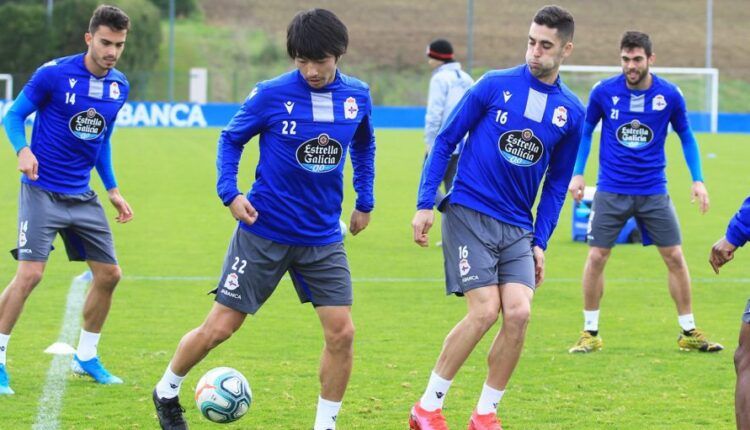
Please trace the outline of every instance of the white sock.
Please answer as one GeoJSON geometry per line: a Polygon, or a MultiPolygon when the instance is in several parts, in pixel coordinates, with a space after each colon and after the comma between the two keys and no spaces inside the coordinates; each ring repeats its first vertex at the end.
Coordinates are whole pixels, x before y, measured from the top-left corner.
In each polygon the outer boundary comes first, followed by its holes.
{"type": "Polygon", "coordinates": [[[335,402],[326,400],[319,396],[314,430],[335,430],[337,416],[343,402],[335,402]]]}
{"type": "Polygon", "coordinates": [[[689,331],[696,328],[696,323],[695,325],[694,317],[692,313],[688,314],[678,316],[678,320],[679,324],[683,330],[688,331],[689,331]]]}
{"type": "Polygon", "coordinates": [[[90,360],[97,356],[97,345],[101,335],[101,333],[94,333],[88,332],[83,329],[81,329],[76,355],[77,355],[79,360],[84,361],[90,360]]]}
{"type": "Polygon", "coordinates": [[[156,386],[156,391],[157,397],[162,398],[171,399],[178,396],[180,388],[185,376],[179,376],[171,371],[171,362],[166,369],[161,379],[156,386]]]}
{"type": "Polygon", "coordinates": [[[429,412],[439,409],[442,409],[444,400],[452,381],[443,379],[433,371],[431,374],[426,390],[420,400],[420,404],[421,408],[429,412]]]}
{"type": "Polygon", "coordinates": [[[483,386],[482,392],[476,408],[478,414],[483,415],[497,412],[498,405],[504,394],[504,390],[498,390],[489,386],[485,383],[483,386]]]}
{"type": "Polygon", "coordinates": [[[6,351],[10,336],[9,334],[4,334],[0,333],[0,364],[5,365],[6,363],[6,351]]]}
{"type": "Polygon", "coordinates": [[[599,314],[600,312],[598,309],[590,311],[586,310],[583,311],[584,315],[584,331],[598,331],[599,314]]]}

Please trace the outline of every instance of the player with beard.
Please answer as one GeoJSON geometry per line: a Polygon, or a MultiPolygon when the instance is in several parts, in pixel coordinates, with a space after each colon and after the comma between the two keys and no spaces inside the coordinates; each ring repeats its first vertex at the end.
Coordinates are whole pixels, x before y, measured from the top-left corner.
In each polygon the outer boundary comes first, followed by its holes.
{"type": "Polygon", "coordinates": [[[463,97],[438,135],[423,172],[416,213],[412,221],[415,243],[427,247],[429,230],[434,221],[433,204],[435,194],[455,147],[469,134],[461,154],[452,190],[438,208],[443,212],[443,250],[447,293],[466,297],[468,312],[448,335],[423,395],[411,410],[410,425],[411,430],[446,430],[448,426],[441,410],[452,380],[477,344],[494,325],[502,312],[503,325],[493,342],[487,358],[488,373],[476,406],[469,420],[469,430],[501,430],[497,408],[521,354],[535,290],[544,280],[544,252],[558,220],[578,149],[585,112],[582,103],[561,81],[558,73],[560,65],[573,51],[574,20],[569,12],[557,6],[545,6],[537,12],[530,26],[525,64],[509,69],[492,71],[484,75],[463,97]],[[543,179],[544,184],[534,221],[531,212],[543,179]]]}
{"type": "Polygon", "coordinates": [[[590,95],[582,141],[569,191],[577,202],[582,198],[585,185],[583,174],[590,149],[593,131],[598,122],[602,120],[601,143],[597,189],[593,202],[587,240],[590,247],[583,273],[584,327],[579,339],[569,352],[586,353],[600,350],[604,346],[599,331],[599,309],[604,287],[604,269],[619,232],[630,217],[634,215],[644,233],[644,243],[654,243],[667,267],[669,290],[677,308],[680,331],[677,344],[681,350],[695,350],[705,352],[717,352],[723,349],[722,345],[710,341],[696,326],[691,305],[691,281],[681,245],[681,233],[674,206],[667,192],[665,141],[670,123],[681,139],[683,152],[693,180],[691,191],[693,202],[698,201],[700,213],[705,213],[709,208],[709,196],[704,184],[698,146],[688,121],[685,101],[681,92],[676,85],[650,72],[655,59],[650,38],[646,33],[627,31],[620,42],[621,62],[623,73],[595,84],[590,95]]]}
{"type": "Polygon", "coordinates": [[[90,172],[95,167],[107,191],[109,199],[118,212],[116,222],[125,223],[133,219],[133,212],[119,191],[112,166],[110,141],[118,114],[130,93],[126,76],[114,67],[124,50],[131,20],[121,9],[103,4],[94,11],[84,38],[88,48],[87,52],[51,60],[38,68],[16,99],[3,121],[10,142],[18,158],[18,170],[22,172],[18,212],[19,232],[17,246],[11,253],[19,262],[13,279],[0,296],[0,394],[12,394],[6,367],[6,351],[11,331],[21,314],[25,301],[42,278],[56,235],[60,232],[70,261],[86,261],[93,275],[90,288],[83,308],[83,322],[78,347],[71,364],[75,373],[86,374],[102,384],[120,384],[122,380],[108,372],[100,362],[97,350],[102,328],[109,312],[115,288],[121,277],[121,269],[117,262],[112,235],[103,209],[96,194],[89,186],[90,172]],[[30,146],[26,141],[24,121],[32,112],[36,112],[30,146]]]}

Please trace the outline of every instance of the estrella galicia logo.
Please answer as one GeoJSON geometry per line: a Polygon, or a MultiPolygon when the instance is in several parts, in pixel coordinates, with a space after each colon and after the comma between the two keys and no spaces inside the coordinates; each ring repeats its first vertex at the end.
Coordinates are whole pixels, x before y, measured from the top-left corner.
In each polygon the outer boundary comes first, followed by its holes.
{"type": "Polygon", "coordinates": [[[639,120],[635,119],[622,125],[618,128],[616,133],[618,142],[624,146],[633,149],[638,149],[647,146],[653,141],[654,133],[647,125],[642,123],[639,120]]]}
{"type": "Polygon", "coordinates": [[[544,146],[540,139],[534,135],[533,131],[528,128],[523,130],[513,130],[503,133],[500,137],[498,143],[499,150],[504,158],[511,163],[523,167],[528,167],[537,163],[542,157],[544,153],[544,146]]]}
{"type": "Polygon", "coordinates": [[[106,123],[102,115],[97,112],[94,108],[89,108],[88,110],[78,113],[71,118],[69,124],[70,131],[78,138],[84,140],[91,140],[95,139],[101,135],[105,129],[106,123]]]}
{"type": "Polygon", "coordinates": [[[305,169],[314,173],[324,173],[335,169],[339,164],[343,155],[343,146],[337,141],[330,138],[328,134],[323,133],[318,136],[305,142],[297,148],[296,155],[298,163],[305,169]]]}

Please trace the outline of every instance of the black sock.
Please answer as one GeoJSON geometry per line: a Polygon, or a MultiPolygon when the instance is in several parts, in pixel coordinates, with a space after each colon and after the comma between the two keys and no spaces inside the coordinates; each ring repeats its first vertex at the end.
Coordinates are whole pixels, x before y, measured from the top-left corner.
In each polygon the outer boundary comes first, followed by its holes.
{"type": "Polygon", "coordinates": [[[593,336],[597,336],[598,334],[598,330],[586,330],[586,332],[587,332],[593,336]]]}
{"type": "Polygon", "coordinates": [[[695,329],[688,330],[684,330],[683,328],[683,334],[687,336],[691,336],[693,333],[695,329]]]}

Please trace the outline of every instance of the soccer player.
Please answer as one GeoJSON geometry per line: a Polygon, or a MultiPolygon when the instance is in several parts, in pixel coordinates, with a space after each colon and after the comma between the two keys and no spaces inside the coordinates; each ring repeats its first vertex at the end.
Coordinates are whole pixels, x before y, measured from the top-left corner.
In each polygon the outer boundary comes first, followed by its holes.
{"type": "Polygon", "coordinates": [[[411,430],[445,430],[447,425],[441,409],[452,380],[473,349],[502,313],[503,325],[493,342],[487,358],[489,370],[478,403],[469,420],[469,430],[499,430],[497,408],[521,353],[535,288],[544,280],[544,252],[558,219],[578,149],[584,113],[582,103],[561,81],[558,74],[560,65],[573,51],[574,20],[569,12],[557,6],[545,6],[536,13],[529,31],[525,65],[486,73],[465,95],[438,136],[425,168],[419,191],[417,211],[412,222],[415,242],[423,247],[428,245],[428,232],[434,221],[433,204],[435,193],[454,148],[468,132],[469,137],[461,153],[452,191],[439,206],[443,213],[443,249],[447,293],[467,297],[468,314],[448,334],[423,396],[411,409],[410,424],[411,430]],[[531,211],[543,177],[545,181],[534,222],[531,211]]]}
{"type": "Polygon", "coordinates": [[[95,167],[118,214],[116,220],[123,224],[133,219],[133,212],[119,191],[112,166],[110,142],[117,115],[128,96],[129,84],[126,78],[115,66],[124,49],[130,23],[129,17],[117,7],[102,5],[93,12],[85,38],[88,49],[86,53],[55,59],[41,66],[25,86],[4,118],[5,130],[18,158],[18,170],[22,172],[18,215],[19,231],[17,248],[10,252],[18,261],[16,275],[0,296],[0,394],[12,394],[6,368],[6,351],[11,331],[19,317],[26,299],[42,277],[57,232],[63,237],[69,260],[87,262],[93,276],[83,311],[83,323],[78,346],[72,365],[74,372],[88,374],[101,384],[123,383],[121,379],[109,373],[100,362],[97,352],[97,344],[110,307],[114,290],[121,276],[121,269],[117,263],[111,231],[96,193],[89,188],[90,170],[95,167]],[[34,111],[36,115],[30,147],[25,138],[24,121],[34,111]]]}
{"type": "MultiPolygon", "coordinates": [[[[735,409],[737,430],[750,430],[750,299],[743,314],[739,338],[739,344],[734,357],[735,367],[737,376],[735,398],[735,409]]],[[[733,259],[736,249],[744,245],[750,238],[750,197],[747,197],[740,209],[730,221],[725,236],[715,243],[711,250],[709,261],[714,271],[718,274],[721,267],[733,259]]]]}
{"type": "MultiPolygon", "coordinates": [[[[474,82],[470,75],[463,71],[459,62],[455,61],[453,48],[450,42],[444,39],[436,39],[429,44],[426,52],[428,64],[433,70],[429,85],[429,89],[425,120],[425,128],[424,135],[426,148],[425,157],[429,154],[439,131],[446,123],[449,116],[454,108],[468,89],[474,82]]],[[[444,186],[446,193],[450,190],[455,174],[460,146],[459,144],[451,157],[443,179],[444,186]]],[[[439,202],[445,196],[439,190],[437,196],[439,202]]]]}
{"type": "Polygon", "coordinates": [[[185,335],[152,396],[163,429],[187,429],[178,397],[180,386],[186,374],[213,349],[240,328],[247,314],[254,314],[271,295],[284,274],[288,272],[301,301],[312,303],[322,325],[325,342],[320,365],[321,387],[314,430],[334,429],[352,367],[354,326],[351,319],[352,285],[339,222],[343,191],[343,172],[347,151],[351,154],[357,198],[348,229],[354,236],[367,227],[374,204],[373,193],[375,141],[371,119],[371,98],[366,84],[337,70],[338,61],[346,51],[348,43],[347,27],[331,12],[320,8],[297,13],[287,28],[287,50],[297,69],[256,86],[219,138],[217,163],[219,196],[239,223],[230,242],[216,294],[216,301],[203,324],[185,335]],[[260,158],[252,188],[246,198],[237,188],[238,165],[245,143],[259,133],[260,158]]]}
{"type": "Polygon", "coordinates": [[[585,353],[600,350],[604,344],[599,333],[599,307],[604,287],[604,269],[619,232],[630,217],[635,216],[648,238],[655,243],[667,267],[669,291],[676,305],[681,330],[678,340],[679,349],[715,352],[724,349],[721,345],[708,340],[703,332],[697,329],[691,306],[690,276],[682,250],[680,228],[673,204],[667,192],[665,169],[665,141],[670,123],[681,139],[683,152],[693,180],[691,191],[693,200],[698,199],[700,212],[705,213],[709,207],[709,198],[703,179],[698,145],[688,122],[685,101],[678,87],[648,70],[655,60],[650,37],[644,33],[629,30],[623,35],[620,45],[622,73],[597,83],[590,94],[582,141],[569,189],[573,198],[580,202],[585,186],[583,174],[590,149],[593,131],[597,123],[602,120],[601,143],[597,189],[593,201],[587,240],[590,247],[583,273],[584,327],[579,339],[568,352],[585,353]]]}

